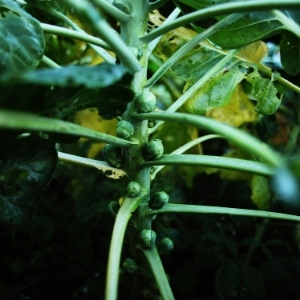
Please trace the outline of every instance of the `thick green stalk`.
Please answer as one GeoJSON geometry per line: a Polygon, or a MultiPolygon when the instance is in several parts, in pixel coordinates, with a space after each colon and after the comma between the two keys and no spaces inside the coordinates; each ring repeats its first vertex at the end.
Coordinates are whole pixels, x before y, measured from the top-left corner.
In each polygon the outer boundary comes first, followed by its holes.
{"type": "Polygon", "coordinates": [[[140,248],[143,252],[150,266],[156,281],[161,296],[163,300],[171,300],[175,299],[165,272],[158,252],[156,247],[151,248],[153,249],[144,249],[140,248]]]}
{"type": "MultiPolygon", "coordinates": [[[[278,10],[272,10],[273,13],[282,24],[286,30],[290,31],[291,32],[299,38],[300,38],[300,27],[293,19],[286,16],[285,14],[278,10]]],[[[300,8],[300,3],[299,6],[300,8]]]]}
{"type": "Polygon", "coordinates": [[[163,25],[149,33],[144,35],[139,38],[145,42],[149,42],[157,37],[166,33],[176,28],[198,21],[210,18],[214,18],[217,16],[240,12],[258,11],[285,8],[300,8],[300,0],[273,0],[269,1],[263,0],[257,0],[255,1],[245,1],[233,2],[216,5],[203,9],[194,12],[179,18],[171,23],[167,25],[163,25]]]}
{"type": "Polygon", "coordinates": [[[93,140],[102,142],[107,143],[118,146],[127,147],[135,145],[135,143],[127,141],[123,139],[88,128],[72,123],[64,121],[42,117],[27,113],[10,111],[6,110],[0,110],[0,128],[4,129],[21,130],[31,131],[46,132],[52,132],[62,134],[71,135],[79,137],[84,137],[89,138],[93,140]]]}
{"type": "Polygon", "coordinates": [[[76,13],[80,16],[87,22],[88,22],[98,35],[111,46],[111,48],[116,54],[126,68],[133,73],[137,72],[141,70],[141,66],[137,59],[129,48],[127,43],[122,40],[116,31],[111,28],[111,27],[104,18],[97,11],[91,4],[91,3],[79,0],[75,1],[71,0],[67,0],[71,7],[73,7],[76,13]]]}
{"type": "Polygon", "coordinates": [[[236,145],[256,156],[258,158],[274,167],[280,167],[284,164],[280,156],[268,146],[246,132],[222,123],[206,117],[202,116],[197,116],[184,113],[173,113],[163,112],[161,113],[155,112],[151,113],[135,114],[136,119],[151,120],[161,120],[179,123],[183,124],[187,124],[208,130],[221,135],[236,145]]]}
{"type": "Polygon", "coordinates": [[[219,214],[243,216],[265,218],[269,218],[286,220],[300,222],[300,216],[293,215],[266,211],[254,210],[231,208],[212,206],[193,205],[181,204],[175,204],[167,203],[163,208],[156,210],[151,210],[146,214],[150,216],[168,212],[184,213],[219,214]]]}
{"type": "Polygon", "coordinates": [[[111,242],[109,250],[109,254],[107,270],[106,286],[105,293],[105,300],[117,300],[118,291],[119,269],[121,257],[122,247],[125,233],[127,226],[129,220],[141,201],[142,197],[139,198],[126,198],[118,212],[114,226],[113,231],[111,242]]]}
{"type": "Polygon", "coordinates": [[[165,165],[190,165],[214,168],[227,169],[232,170],[252,173],[256,174],[269,176],[275,174],[275,169],[264,163],[253,161],[234,158],[215,156],[202,155],[192,154],[166,154],[159,159],[151,161],[146,161],[142,162],[140,166],[141,168],[146,167],[165,165]]]}

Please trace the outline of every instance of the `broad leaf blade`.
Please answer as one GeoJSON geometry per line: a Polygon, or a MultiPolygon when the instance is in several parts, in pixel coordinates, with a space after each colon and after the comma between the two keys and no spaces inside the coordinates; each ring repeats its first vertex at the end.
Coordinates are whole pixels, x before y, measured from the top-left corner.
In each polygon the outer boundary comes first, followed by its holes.
{"type": "Polygon", "coordinates": [[[0,153],[0,220],[7,223],[20,224],[28,222],[32,216],[54,172],[57,162],[57,154],[55,149],[55,145],[41,139],[36,136],[26,138],[16,139],[6,142],[0,153]]]}
{"type": "Polygon", "coordinates": [[[280,48],[281,62],[284,69],[289,75],[293,75],[293,76],[300,72],[300,39],[296,37],[296,36],[289,32],[284,32],[282,36],[282,39],[280,43],[280,48]]]}
{"type": "Polygon", "coordinates": [[[0,48],[0,55],[1,59],[0,68],[0,76],[5,76],[35,69],[40,61],[43,55],[45,44],[42,30],[39,22],[32,17],[18,6],[15,2],[7,0],[0,0],[0,41],[1,39],[0,48]]]}

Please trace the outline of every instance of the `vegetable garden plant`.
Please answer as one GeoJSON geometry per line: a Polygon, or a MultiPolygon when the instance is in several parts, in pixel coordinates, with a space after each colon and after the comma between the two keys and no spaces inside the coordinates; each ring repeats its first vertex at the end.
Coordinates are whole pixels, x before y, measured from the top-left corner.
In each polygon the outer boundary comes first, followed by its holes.
{"type": "MultiPolygon", "coordinates": [[[[165,299],[281,299],[281,295],[300,296],[300,290],[291,278],[299,278],[300,262],[297,255],[297,231],[293,231],[293,243],[270,234],[272,221],[289,226],[299,221],[299,160],[298,156],[299,110],[300,33],[300,0],[256,0],[251,1],[209,0],[139,1],[119,0],[63,0],[0,0],[0,83],[1,87],[0,108],[1,147],[0,158],[1,238],[8,246],[5,253],[14,252],[13,245],[26,248],[31,243],[34,254],[29,263],[21,254],[9,255],[1,262],[3,299],[41,299],[34,286],[43,291],[43,299],[48,299],[45,276],[26,272],[37,263],[50,269],[44,260],[50,259],[48,253],[56,222],[82,230],[90,223],[104,228],[93,241],[98,239],[96,250],[106,263],[104,267],[99,267],[92,284],[86,280],[88,271],[76,271],[80,276],[72,294],[60,294],[59,299],[165,299]],[[66,194],[76,198],[79,226],[69,224],[66,194]],[[251,233],[238,239],[231,236],[242,225],[251,233]],[[233,199],[242,199],[237,185],[246,186],[247,195],[243,201],[229,202],[233,199]],[[205,292],[205,276],[213,278],[213,292],[205,292]],[[49,208],[52,217],[40,217],[41,208],[49,208]],[[227,201],[226,188],[234,185],[235,191],[227,201]],[[43,240],[48,250],[34,251],[43,240]],[[99,242],[106,233],[111,236],[111,242],[99,242]],[[174,245],[182,255],[172,256],[174,245]],[[25,235],[30,237],[28,241],[20,244],[25,235]],[[22,280],[21,276],[30,276],[30,281],[22,280]],[[211,261],[209,266],[202,256],[211,261]],[[275,59],[279,52],[281,61],[275,59]]],[[[76,247],[75,258],[65,259],[72,265],[83,247],[69,244],[65,248],[76,247]]],[[[53,252],[63,250],[52,242],[53,252]]],[[[84,269],[94,262],[87,259],[84,269]]],[[[59,288],[57,281],[52,288],[59,288]]]]}

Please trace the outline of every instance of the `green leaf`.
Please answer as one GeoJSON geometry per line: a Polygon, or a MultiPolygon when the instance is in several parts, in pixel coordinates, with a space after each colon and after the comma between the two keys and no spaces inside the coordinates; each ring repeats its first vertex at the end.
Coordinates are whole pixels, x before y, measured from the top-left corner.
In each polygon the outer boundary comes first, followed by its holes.
{"type": "Polygon", "coordinates": [[[41,139],[36,136],[29,136],[31,137],[21,138],[3,142],[0,154],[0,220],[4,222],[11,223],[19,225],[28,222],[32,216],[48,184],[51,179],[57,163],[57,155],[54,144],[41,139]]]}
{"type": "Polygon", "coordinates": [[[26,83],[42,85],[49,85],[61,87],[77,87],[81,86],[92,89],[95,88],[103,88],[111,85],[118,81],[125,76],[126,72],[125,68],[120,65],[115,65],[105,63],[95,66],[71,66],[65,67],[61,69],[48,69],[38,70],[35,72],[26,73],[19,77],[16,77],[15,81],[22,83],[26,83]]]}
{"type": "Polygon", "coordinates": [[[298,38],[293,34],[289,32],[284,32],[282,36],[282,39],[280,43],[280,48],[281,62],[284,69],[287,73],[294,76],[295,75],[300,72],[300,39],[298,38]]]}
{"type": "Polygon", "coordinates": [[[202,9],[208,7],[212,5],[221,4],[226,3],[231,1],[229,0],[201,0],[203,1],[195,0],[174,0],[175,4],[180,7],[183,7],[179,4],[184,4],[196,10],[202,9]]]}
{"type": "Polygon", "coordinates": [[[271,12],[254,12],[243,15],[245,16],[236,21],[220,30],[211,36],[210,39],[211,41],[219,46],[224,49],[234,49],[241,48],[248,45],[255,41],[260,40],[278,33],[282,30],[283,26],[276,18],[271,12]]]}
{"type": "Polygon", "coordinates": [[[250,94],[257,99],[257,103],[255,107],[255,110],[260,113],[266,115],[270,115],[276,112],[281,102],[277,95],[277,90],[271,80],[266,78],[262,78],[258,71],[256,70],[245,76],[246,81],[252,84],[252,88],[250,94]]]}
{"type": "Polygon", "coordinates": [[[244,265],[242,271],[242,275],[244,283],[247,289],[249,289],[254,295],[259,297],[263,297],[265,292],[264,287],[264,282],[261,273],[257,270],[251,266],[247,265],[244,265]]]}
{"type": "Polygon", "coordinates": [[[233,68],[224,69],[211,79],[201,88],[187,101],[185,105],[185,109],[189,112],[193,114],[204,114],[211,109],[224,106],[228,103],[232,96],[238,83],[242,81],[244,77],[244,75],[240,70],[238,66],[231,67],[233,68]]]}
{"type": "Polygon", "coordinates": [[[39,22],[32,17],[18,6],[14,1],[6,0],[0,0],[0,55],[1,59],[0,72],[0,76],[9,76],[12,74],[18,74],[22,72],[35,69],[40,61],[43,55],[45,44],[42,30],[39,22]]]}
{"type": "Polygon", "coordinates": [[[106,64],[95,67],[68,67],[64,69],[54,70],[43,70],[0,81],[1,94],[0,103],[0,107],[5,109],[30,112],[39,114],[48,115],[55,118],[64,119],[71,117],[79,110],[87,108],[98,108],[99,114],[103,119],[111,119],[121,115],[127,107],[127,103],[133,99],[133,93],[130,88],[130,83],[133,76],[125,74],[124,67],[106,64]]]}

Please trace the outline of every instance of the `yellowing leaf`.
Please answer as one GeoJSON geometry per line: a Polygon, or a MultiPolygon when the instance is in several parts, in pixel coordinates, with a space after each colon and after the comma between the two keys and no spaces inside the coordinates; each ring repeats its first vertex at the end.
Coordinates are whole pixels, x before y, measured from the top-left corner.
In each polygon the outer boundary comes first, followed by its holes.
{"type": "Polygon", "coordinates": [[[257,207],[261,210],[268,210],[270,206],[270,189],[268,179],[262,176],[256,175],[252,176],[251,185],[252,193],[251,198],[253,203],[257,205],[257,207]]]}
{"type": "Polygon", "coordinates": [[[242,81],[244,75],[236,65],[235,67],[228,69],[224,69],[211,79],[201,88],[185,103],[184,107],[187,112],[194,114],[204,114],[208,111],[212,109],[217,107],[221,107],[227,104],[231,98],[236,87],[238,83],[242,81]]]}
{"type": "Polygon", "coordinates": [[[250,101],[240,85],[238,85],[231,98],[228,104],[223,107],[219,108],[215,108],[207,112],[206,115],[207,116],[220,121],[228,124],[232,126],[238,127],[245,123],[249,122],[253,122],[257,118],[257,114],[254,110],[254,105],[250,101]]]}
{"type": "MultiPolygon", "coordinates": [[[[75,115],[74,120],[75,123],[101,132],[115,136],[115,133],[117,121],[116,119],[110,120],[103,120],[98,114],[98,110],[94,108],[90,109],[88,109],[80,111],[75,115]]],[[[102,149],[105,144],[103,143],[92,143],[87,155],[87,157],[92,158],[96,157],[97,155],[102,149]]],[[[87,139],[83,138],[79,141],[87,141],[85,140],[87,139]]]]}
{"type": "Polygon", "coordinates": [[[262,41],[257,41],[253,43],[245,47],[245,48],[238,52],[236,56],[240,58],[249,62],[258,63],[268,55],[268,48],[266,44],[262,41]]]}

